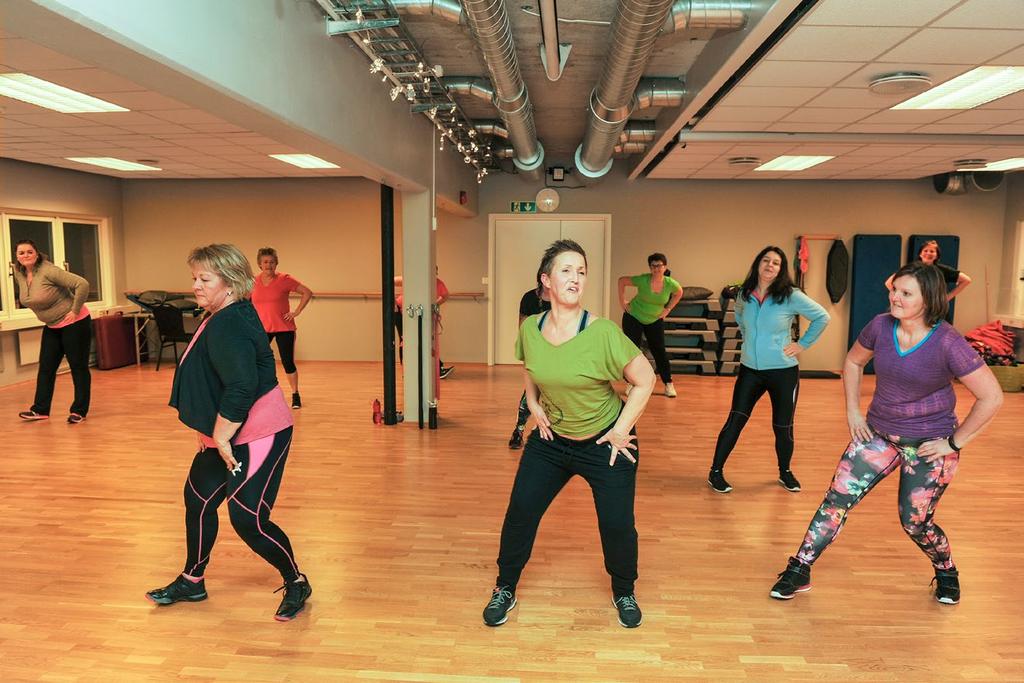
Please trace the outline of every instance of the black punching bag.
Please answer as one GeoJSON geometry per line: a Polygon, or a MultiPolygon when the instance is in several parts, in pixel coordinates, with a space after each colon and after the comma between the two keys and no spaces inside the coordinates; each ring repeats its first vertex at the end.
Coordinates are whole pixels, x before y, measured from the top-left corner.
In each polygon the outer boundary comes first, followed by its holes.
{"type": "Polygon", "coordinates": [[[849,254],[842,239],[833,240],[827,259],[826,287],[832,303],[838,303],[846,292],[848,284],[849,268],[849,254]]]}

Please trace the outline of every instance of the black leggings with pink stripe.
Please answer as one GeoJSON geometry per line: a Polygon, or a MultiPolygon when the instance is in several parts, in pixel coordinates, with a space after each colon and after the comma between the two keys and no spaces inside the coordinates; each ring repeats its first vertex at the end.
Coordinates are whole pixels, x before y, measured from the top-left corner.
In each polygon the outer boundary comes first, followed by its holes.
{"type": "Polygon", "coordinates": [[[194,577],[203,577],[218,533],[218,507],[227,499],[231,525],[250,548],[278,570],[286,582],[298,579],[299,572],[289,539],[283,531],[269,519],[279,488],[292,437],[292,426],[271,435],[247,444],[233,446],[234,457],[242,466],[239,474],[231,474],[216,448],[207,448],[196,454],[184,487],[187,554],[184,574],[194,577]]]}

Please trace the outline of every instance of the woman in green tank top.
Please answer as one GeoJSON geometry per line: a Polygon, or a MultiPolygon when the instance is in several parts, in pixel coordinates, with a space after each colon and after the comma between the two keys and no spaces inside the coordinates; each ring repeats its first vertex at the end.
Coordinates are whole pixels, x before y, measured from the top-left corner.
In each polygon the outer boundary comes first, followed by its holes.
{"type": "Polygon", "coordinates": [[[552,310],[523,320],[516,343],[516,357],[524,362],[527,403],[537,426],[526,441],[505,517],[497,563],[500,572],[483,616],[486,626],[503,625],[516,602],[516,586],[531,553],[540,520],[553,499],[574,475],[581,475],[592,488],[607,571],[611,577],[613,600],[622,627],[639,627],[642,618],[633,589],[637,576],[637,535],[634,519],[635,480],[639,454],[635,426],[655,385],[654,371],[636,346],[611,321],[590,316],[581,303],[588,273],[584,249],[571,240],[559,240],[547,248],[537,273],[538,287],[550,300],[552,310]],[[624,405],[610,382],[625,379],[635,387],[624,405]]]}

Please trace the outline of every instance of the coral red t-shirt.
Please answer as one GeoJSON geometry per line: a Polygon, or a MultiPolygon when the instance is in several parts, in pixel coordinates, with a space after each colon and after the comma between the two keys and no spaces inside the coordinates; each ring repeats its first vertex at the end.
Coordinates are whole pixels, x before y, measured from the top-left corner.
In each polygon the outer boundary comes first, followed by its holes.
{"type": "MultiPolygon", "coordinates": [[[[436,278],[436,294],[437,300],[449,296],[449,291],[444,283],[440,278],[436,278]]],[[[395,298],[395,304],[397,309],[401,311],[403,307],[403,300],[404,298],[402,294],[398,294],[395,298]]]]}
{"type": "Polygon", "coordinates": [[[266,331],[271,332],[279,332],[296,331],[296,326],[294,320],[285,320],[283,316],[290,311],[289,294],[300,287],[301,283],[288,274],[278,273],[268,285],[264,285],[260,274],[256,276],[255,283],[251,296],[251,300],[266,331]]]}

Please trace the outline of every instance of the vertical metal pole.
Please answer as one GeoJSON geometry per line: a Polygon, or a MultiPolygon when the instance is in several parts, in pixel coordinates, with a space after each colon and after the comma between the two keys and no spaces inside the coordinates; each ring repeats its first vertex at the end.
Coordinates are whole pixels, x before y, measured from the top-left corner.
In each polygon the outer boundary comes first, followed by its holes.
{"type": "Polygon", "coordinates": [[[395,338],[394,318],[395,312],[394,281],[394,189],[382,183],[380,192],[381,204],[382,309],[383,366],[383,382],[384,388],[383,417],[385,425],[397,425],[396,399],[395,338]]]}
{"type": "Polygon", "coordinates": [[[418,380],[417,384],[418,394],[418,426],[421,431],[424,427],[424,392],[423,371],[424,367],[423,358],[423,311],[421,306],[417,306],[418,311],[417,320],[417,376],[418,380]]]}

